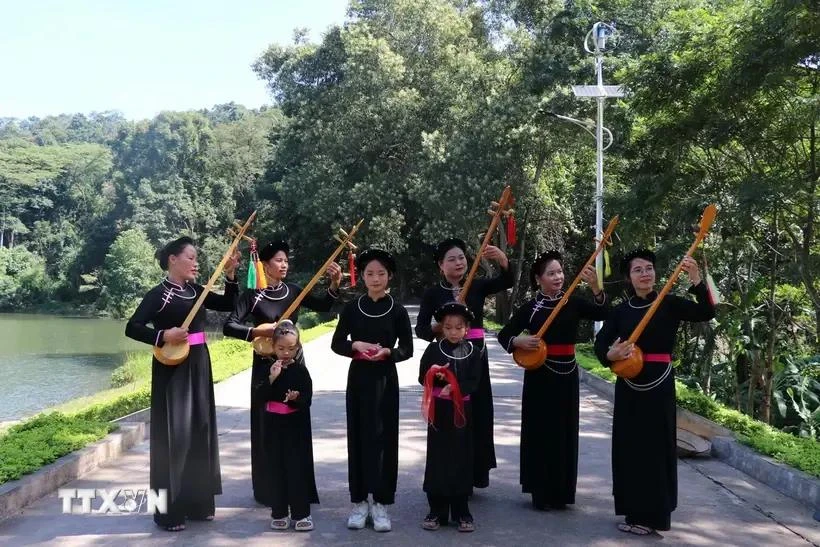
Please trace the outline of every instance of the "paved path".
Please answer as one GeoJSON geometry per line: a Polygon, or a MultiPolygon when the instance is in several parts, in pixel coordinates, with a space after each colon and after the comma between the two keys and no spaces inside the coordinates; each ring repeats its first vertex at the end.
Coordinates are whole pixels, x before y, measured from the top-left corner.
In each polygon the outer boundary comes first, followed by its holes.
{"type": "MultiPolygon", "coordinates": [[[[347,545],[380,544],[411,545],[446,544],[499,545],[614,545],[655,542],[671,545],[757,545],[802,546],[820,543],[820,527],[811,517],[810,510],[716,460],[680,461],[678,467],[680,488],[679,507],[673,515],[673,529],[659,538],[636,538],[617,532],[611,492],[610,461],[611,404],[582,386],[580,456],[577,505],[564,512],[537,512],[530,509],[529,498],[521,493],[518,483],[518,447],[521,370],[513,366],[497,344],[489,343],[496,415],[495,432],[499,468],[492,472],[490,488],[479,491],[470,502],[478,530],[468,537],[448,527],[432,533],[422,530],[419,523],[426,513],[426,500],[421,489],[425,450],[425,430],[420,414],[420,389],[416,382],[418,360],[425,343],[416,341],[416,358],[398,366],[401,386],[400,463],[397,502],[390,510],[394,532],[379,535],[371,530],[349,531],[344,527],[348,510],[344,393],[348,362],[329,351],[330,334],[307,344],[306,353],[316,392],[312,409],[317,482],[322,503],[312,510],[317,529],[310,533],[274,532],[269,529],[269,510],[255,503],[250,494],[249,418],[249,372],[242,373],[216,386],[224,494],[218,497],[216,521],[189,523],[186,531],[174,534],[157,529],[146,514],[61,514],[61,502],[54,493],[29,506],[22,514],[0,523],[0,545],[129,545],[149,540],[153,545],[180,544],[215,545],[347,545]]],[[[148,440],[118,460],[66,486],[70,488],[108,488],[145,487],[148,482],[148,440]]]]}

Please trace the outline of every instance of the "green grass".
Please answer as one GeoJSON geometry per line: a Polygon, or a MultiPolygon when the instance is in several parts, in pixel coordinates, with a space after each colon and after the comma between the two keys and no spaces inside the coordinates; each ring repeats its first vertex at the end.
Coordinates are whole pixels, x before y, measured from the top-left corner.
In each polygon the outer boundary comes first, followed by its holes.
{"type": "MultiPolygon", "coordinates": [[[[88,397],[75,399],[0,432],[0,484],[17,479],[65,455],[100,439],[117,428],[110,421],[150,406],[151,350],[130,355],[124,365],[114,372],[121,379],[128,374],[133,376],[133,380],[119,387],[109,389],[88,397]]],[[[209,345],[214,382],[220,382],[250,367],[252,363],[252,348],[247,342],[233,339],[223,339],[209,345]]],[[[302,342],[306,343],[333,330],[336,324],[335,320],[302,331],[302,342]]]]}
{"type": "MultiPolygon", "coordinates": [[[[706,395],[677,382],[676,387],[677,405],[700,415],[733,431],[739,441],[761,453],[820,479],[820,443],[812,439],[795,436],[776,429],[733,409],[728,408],[706,395]]],[[[617,378],[608,368],[601,366],[588,344],[576,346],[578,363],[589,372],[612,382],[617,378]]]]}

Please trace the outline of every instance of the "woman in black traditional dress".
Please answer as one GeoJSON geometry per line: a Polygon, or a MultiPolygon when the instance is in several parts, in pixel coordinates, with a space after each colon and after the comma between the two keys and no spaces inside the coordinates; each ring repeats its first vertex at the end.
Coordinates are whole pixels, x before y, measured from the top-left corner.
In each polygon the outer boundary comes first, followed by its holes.
{"type": "MultiPolygon", "coordinates": [[[[498,276],[487,279],[474,279],[465,302],[476,318],[466,336],[482,355],[482,372],[478,388],[472,397],[472,407],[474,419],[474,488],[486,488],[489,483],[489,470],[496,467],[496,462],[493,435],[493,403],[488,358],[484,343],[483,317],[485,298],[514,286],[514,277],[505,254],[497,247],[491,245],[486,247],[484,257],[498,263],[501,271],[498,276]]],[[[444,304],[457,299],[468,265],[466,254],[466,245],[461,239],[451,238],[438,243],[434,256],[444,279],[438,284],[426,290],[422,299],[415,329],[416,335],[429,342],[441,335],[441,326],[433,323],[433,313],[444,304]]]]}
{"type": "MultiPolygon", "coordinates": [[[[595,269],[590,265],[580,276],[591,288],[594,298],[594,302],[572,295],[542,337],[547,346],[547,359],[540,368],[525,371],[522,394],[520,465],[520,481],[523,492],[531,494],[533,505],[537,510],[562,509],[568,504],[574,504],[577,478],[579,423],[579,379],[575,354],[579,320],[605,320],[609,310],[604,293],[600,287],[595,269]]],[[[538,345],[538,339],[531,335],[521,334],[525,330],[532,334],[538,331],[563,296],[564,278],[561,255],[555,250],[540,255],[532,265],[529,277],[533,289],[539,289],[534,298],[519,308],[511,320],[498,335],[499,342],[511,354],[516,348],[535,349],[538,345]]]]}
{"type": "Polygon", "coordinates": [[[150,487],[155,490],[167,488],[169,504],[167,514],[154,514],[154,522],[170,531],[184,530],[186,518],[194,520],[212,520],[215,513],[214,495],[221,494],[221,479],[211,363],[204,332],[206,315],[205,308],[221,311],[231,311],[238,293],[238,283],[233,279],[239,256],[233,256],[225,266],[226,282],[224,295],[210,292],[187,330],[179,328],[202,292],[204,287],[194,283],[198,272],[196,247],[190,238],[183,237],[169,243],[156,254],[161,266],[168,276],[146,294],[126,326],[126,336],[148,344],[161,347],[166,343],[179,343],[188,340],[190,352],[185,361],[175,366],[165,366],[154,358],[152,363],[150,443],[150,487]]]}
{"type": "MultiPolygon", "coordinates": [[[[269,285],[263,289],[247,289],[236,302],[236,306],[225,322],[224,332],[226,336],[250,342],[258,336],[273,337],[274,325],[303,289],[298,284],[284,282],[288,272],[288,255],[290,248],[285,241],[274,241],[264,246],[259,253],[269,285]],[[254,321],[252,327],[245,324],[250,318],[254,321]]],[[[263,505],[271,505],[267,495],[270,490],[266,474],[267,467],[264,462],[264,424],[265,408],[251,404],[251,481],[254,499],[263,505]]],[[[307,295],[300,305],[319,312],[330,311],[338,296],[339,284],[342,278],[342,269],[334,261],[327,270],[331,285],[321,296],[307,295]]],[[[274,359],[254,353],[251,374],[251,397],[256,386],[266,379],[274,359]]],[[[295,323],[299,318],[299,307],[290,317],[295,323]]]]}
{"type": "MultiPolygon", "coordinates": [[[[289,269],[289,245],[283,241],[276,241],[268,244],[259,251],[259,258],[263,264],[268,287],[261,289],[248,289],[237,300],[235,308],[227,319],[223,330],[225,335],[251,342],[255,337],[272,337],[275,326],[272,326],[302,291],[298,285],[284,281],[289,269]],[[253,320],[253,326],[245,325],[249,318],[253,320]]],[[[263,449],[263,437],[264,408],[252,403],[250,413],[252,483],[254,499],[260,504],[269,505],[271,501],[267,497],[270,487],[267,483],[263,449]]],[[[341,278],[341,268],[337,263],[331,263],[327,272],[331,280],[330,287],[320,296],[307,295],[300,305],[321,312],[330,311],[338,296],[337,292],[341,278]]],[[[267,379],[270,367],[274,359],[254,353],[251,377],[252,402],[254,388],[267,379]]],[[[294,322],[298,320],[299,308],[290,317],[294,322]]]]}
{"type": "MultiPolygon", "coordinates": [[[[677,505],[676,405],[674,369],[671,365],[676,336],[681,321],[699,322],[712,319],[715,314],[706,283],[702,282],[697,262],[689,256],[683,259],[683,268],[693,285],[688,290],[696,297],[695,301],[672,295],[667,295],[637,341],[637,346],[643,351],[643,370],[633,379],[618,378],[616,382],[612,439],[613,490],[616,515],[625,515],[625,522],[618,525],[621,531],[641,535],[653,534],[657,530],[668,530],[671,525],[671,514],[677,505]]],[[[595,348],[599,360],[606,366],[630,356],[634,348],[627,340],[657,296],[655,289],[655,254],[648,250],[640,249],[626,255],[620,267],[628,283],[630,298],[614,307],[596,339],[595,348]]]]}
{"type": "Polygon", "coordinates": [[[428,422],[426,463],[423,488],[427,495],[430,509],[422,524],[425,530],[436,530],[450,518],[457,523],[460,532],[472,532],[475,526],[467,502],[473,488],[473,425],[471,397],[477,388],[481,374],[481,355],[473,343],[464,339],[474,318],[473,313],[463,303],[451,302],[435,311],[435,318],[442,327],[442,340],[430,342],[420,361],[419,382],[425,387],[422,403],[424,415],[428,422]]]}
{"type": "MultiPolygon", "coordinates": [[[[521,395],[521,490],[532,495],[532,504],[537,510],[563,509],[575,502],[575,488],[578,476],[578,365],[575,360],[575,343],[578,338],[578,323],[583,319],[604,321],[610,308],[606,304],[606,296],[598,283],[598,276],[590,265],[581,274],[581,278],[591,287],[594,302],[572,295],[542,337],[547,345],[547,359],[541,367],[524,372],[524,384],[521,395]]],[[[519,308],[498,336],[498,341],[511,354],[516,348],[533,349],[538,348],[538,338],[521,333],[526,330],[532,334],[539,330],[563,296],[564,276],[561,255],[556,250],[540,254],[530,269],[530,282],[533,289],[538,289],[534,298],[519,308]]]]}
{"type": "Polygon", "coordinates": [[[270,483],[271,528],[275,530],[288,530],[292,519],[296,531],[310,531],[314,528],[309,505],[319,503],[315,482],[310,409],[312,398],[312,379],[306,366],[297,328],[291,321],[285,320],[276,326],[273,338],[274,342],[275,360],[270,367],[268,376],[256,388],[257,398],[265,409],[265,462],[270,483]]]}
{"type": "Polygon", "coordinates": [[[367,288],[367,293],[346,304],[340,315],[331,345],[334,352],[352,359],[347,379],[346,400],[349,483],[351,501],[354,505],[347,523],[349,529],[362,529],[370,519],[375,531],[386,532],[391,530],[391,522],[384,505],[394,504],[398,469],[399,393],[396,363],[412,358],[413,346],[411,325],[407,311],[387,292],[388,284],[396,270],[396,262],[390,254],[380,249],[368,249],[357,256],[356,265],[367,288]],[[373,496],[373,506],[369,504],[368,495],[373,496]]]}

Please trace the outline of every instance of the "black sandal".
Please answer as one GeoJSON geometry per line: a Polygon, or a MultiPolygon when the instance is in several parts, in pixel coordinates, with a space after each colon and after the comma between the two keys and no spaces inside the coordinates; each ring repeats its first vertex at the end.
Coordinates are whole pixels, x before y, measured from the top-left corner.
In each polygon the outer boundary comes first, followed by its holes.
{"type": "Polygon", "coordinates": [[[438,517],[431,513],[425,517],[425,518],[422,524],[423,529],[431,531],[439,530],[440,526],[440,522],[438,517]]]}

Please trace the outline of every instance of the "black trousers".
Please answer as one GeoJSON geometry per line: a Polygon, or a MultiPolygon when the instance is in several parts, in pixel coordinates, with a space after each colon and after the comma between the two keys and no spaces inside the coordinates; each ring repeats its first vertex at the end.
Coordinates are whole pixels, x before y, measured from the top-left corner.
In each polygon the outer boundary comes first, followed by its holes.
{"type": "Polygon", "coordinates": [[[454,522],[458,522],[461,518],[472,517],[469,510],[468,503],[468,496],[464,495],[460,496],[439,496],[427,494],[428,502],[430,506],[430,513],[438,517],[441,524],[447,524],[449,516],[454,522]]]}
{"type": "Polygon", "coordinates": [[[271,511],[271,517],[274,519],[279,519],[287,517],[290,509],[290,517],[294,520],[300,520],[310,515],[310,503],[307,497],[302,495],[288,496],[287,490],[281,489],[276,489],[270,493],[271,511]]]}

